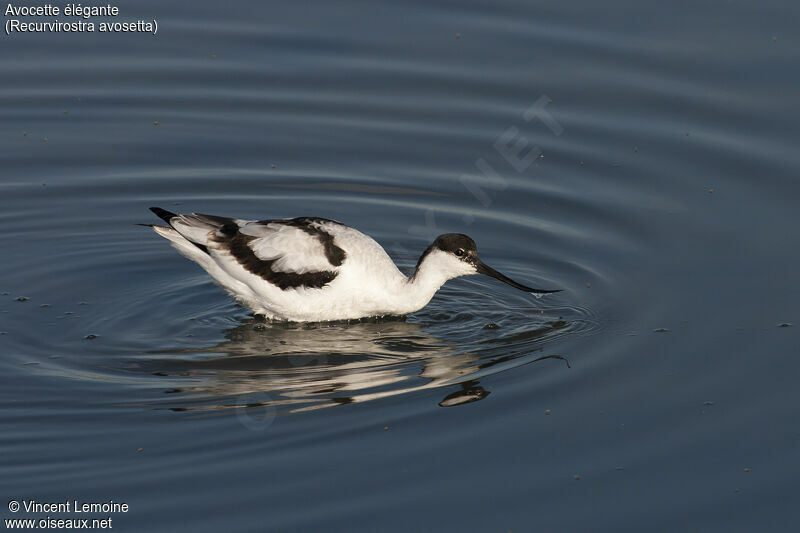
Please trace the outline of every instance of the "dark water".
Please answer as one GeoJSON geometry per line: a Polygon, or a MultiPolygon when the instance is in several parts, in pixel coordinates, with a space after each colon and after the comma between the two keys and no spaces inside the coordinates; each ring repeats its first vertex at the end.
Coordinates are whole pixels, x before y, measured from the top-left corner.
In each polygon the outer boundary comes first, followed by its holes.
{"type": "Polygon", "coordinates": [[[31,34],[2,36],[0,98],[0,376],[0,492],[4,518],[44,518],[48,513],[8,512],[6,500],[127,502],[130,512],[113,514],[113,529],[124,531],[789,531],[797,528],[800,466],[798,223],[800,196],[797,4],[786,1],[554,3],[506,2],[303,3],[119,2],[120,20],[158,19],[158,34],[31,34]],[[160,238],[135,223],[154,223],[149,206],[254,218],[312,215],[339,219],[375,237],[406,270],[435,235],[450,231],[470,233],[488,263],[524,283],[567,290],[538,300],[485,277],[450,281],[427,308],[402,320],[288,327],[255,321],[160,238]]]}

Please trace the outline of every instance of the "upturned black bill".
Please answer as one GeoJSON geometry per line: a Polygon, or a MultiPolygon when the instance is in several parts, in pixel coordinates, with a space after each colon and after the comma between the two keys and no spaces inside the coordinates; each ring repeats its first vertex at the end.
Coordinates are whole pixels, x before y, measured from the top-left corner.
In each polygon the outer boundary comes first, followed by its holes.
{"type": "Polygon", "coordinates": [[[478,259],[475,264],[478,273],[487,275],[499,280],[520,290],[532,293],[540,294],[544,294],[560,292],[560,290],[545,290],[528,287],[516,282],[499,272],[490,267],[478,259]]]}

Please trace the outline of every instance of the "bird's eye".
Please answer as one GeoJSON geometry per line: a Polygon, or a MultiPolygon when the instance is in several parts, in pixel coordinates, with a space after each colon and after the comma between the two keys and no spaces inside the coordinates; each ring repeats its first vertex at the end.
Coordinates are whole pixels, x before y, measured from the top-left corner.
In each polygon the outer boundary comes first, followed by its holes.
{"type": "Polygon", "coordinates": [[[461,248],[460,248],[455,251],[455,255],[458,257],[460,257],[464,256],[465,252],[465,250],[461,248]]]}

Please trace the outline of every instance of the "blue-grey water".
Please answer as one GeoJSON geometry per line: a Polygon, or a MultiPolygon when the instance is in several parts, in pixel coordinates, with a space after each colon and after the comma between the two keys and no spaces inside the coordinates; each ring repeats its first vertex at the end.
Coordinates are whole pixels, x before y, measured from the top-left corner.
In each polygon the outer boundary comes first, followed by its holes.
{"type": "Polygon", "coordinates": [[[40,33],[0,35],[0,490],[2,519],[84,518],[73,513],[10,512],[7,502],[126,502],[129,512],[87,514],[90,519],[111,516],[118,531],[704,531],[795,531],[800,520],[800,362],[799,356],[800,172],[800,44],[796,29],[800,5],[785,0],[648,3],[628,1],[162,2],[118,0],[118,21],[158,20],[158,34],[40,33]],[[375,237],[407,273],[436,234],[455,231],[473,236],[485,261],[523,283],[565,291],[538,299],[485,277],[450,281],[428,307],[401,320],[287,326],[257,321],[143,224],[158,222],[147,207],[258,219],[311,215],[338,219],[375,237]]]}

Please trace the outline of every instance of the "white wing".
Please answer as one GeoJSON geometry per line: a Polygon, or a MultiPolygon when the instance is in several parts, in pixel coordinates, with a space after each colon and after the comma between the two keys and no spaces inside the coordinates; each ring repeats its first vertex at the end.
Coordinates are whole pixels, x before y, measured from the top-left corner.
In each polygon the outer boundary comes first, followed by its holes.
{"type": "Polygon", "coordinates": [[[278,272],[291,272],[300,274],[308,272],[330,271],[336,267],[326,255],[326,248],[318,233],[309,233],[308,228],[313,226],[305,226],[301,227],[290,225],[285,221],[271,221],[267,222],[249,222],[240,227],[240,233],[255,238],[247,244],[259,259],[274,261],[271,266],[272,270],[278,272]]]}

